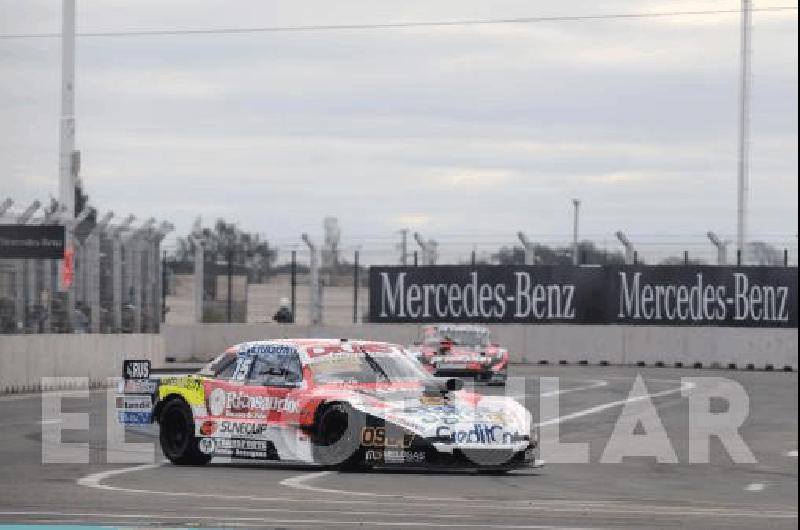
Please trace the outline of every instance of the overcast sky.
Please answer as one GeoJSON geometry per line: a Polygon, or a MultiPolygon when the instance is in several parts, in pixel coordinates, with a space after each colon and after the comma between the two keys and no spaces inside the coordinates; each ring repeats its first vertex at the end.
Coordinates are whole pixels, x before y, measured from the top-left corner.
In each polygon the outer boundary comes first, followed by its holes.
{"type": "MultiPolygon", "coordinates": [[[[525,24],[226,35],[78,38],[76,86],[77,147],[82,151],[82,175],[93,204],[101,209],[171,220],[183,234],[198,214],[208,223],[221,216],[282,244],[295,243],[303,230],[321,238],[323,216],[338,216],[347,243],[388,246],[404,226],[444,240],[513,242],[517,230],[565,239],[571,228],[571,197],[581,197],[584,234],[602,240],[620,228],[640,237],[703,234],[709,228],[731,236],[735,231],[739,14],[642,19],[546,22],[525,24]]],[[[104,31],[368,23],[737,8],[740,3],[726,0],[569,2],[414,0],[401,2],[337,1],[78,0],[77,31],[104,31]]],[[[798,213],[797,122],[797,11],[754,13],[751,231],[755,237],[796,241],[798,213]]],[[[0,193],[22,202],[57,194],[60,45],[59,39],[0,39],[0,193]]],[[[56,0],[0,0],[0,34],[60,31],[60,2],[56,0]]],[[[765,0],[757,5],[794,5],[794,1],[765,0]]]]}

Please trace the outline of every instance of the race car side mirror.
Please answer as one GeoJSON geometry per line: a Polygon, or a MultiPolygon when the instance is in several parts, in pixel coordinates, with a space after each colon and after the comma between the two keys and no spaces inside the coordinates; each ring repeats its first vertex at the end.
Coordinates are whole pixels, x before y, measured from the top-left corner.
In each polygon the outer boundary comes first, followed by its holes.
{"type": "Polygon", "coordinates": [[[464,384],[462,380],[457,378],[450,378],[446,381],[445,386],[446,390],[451,392],[460,390],[463,388],[464,384]]]}

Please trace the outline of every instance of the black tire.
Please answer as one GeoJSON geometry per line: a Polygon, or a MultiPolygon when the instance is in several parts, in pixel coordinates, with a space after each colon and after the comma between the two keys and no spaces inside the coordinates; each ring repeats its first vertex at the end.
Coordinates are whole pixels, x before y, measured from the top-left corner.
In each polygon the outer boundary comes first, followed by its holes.
{"type": "Polygon", "coordinates": [[[325,406],[318,414],[315,426],[314,444],[313,448],[315,462],[328,466],[344,469],[351,469],[363,462],[363,451],[361,445],[361,435],[363,427],[366,426],[366,419],[364,415],[352,409],[349,405],[342,403],[335,403],[325,406]]]}
{"type": "Polygon", "coordinates": [[[205,465],[211,460],[212,456],[201,452],[198,445],[198,440],[195,434],[195,427],[191,410],[182,399],[172,399],[164,404],[159,417],[160,429],[159,437],[162,451],[167,458],[175,465],[205,465]]]}

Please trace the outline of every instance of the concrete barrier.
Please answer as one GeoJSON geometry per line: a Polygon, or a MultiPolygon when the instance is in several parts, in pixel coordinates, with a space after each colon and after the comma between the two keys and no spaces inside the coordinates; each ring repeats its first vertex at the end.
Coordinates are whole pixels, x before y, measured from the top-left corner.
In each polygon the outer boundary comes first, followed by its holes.
{"type": "MultiPolygon", "coordinates": [[[[537,363],[543,360],[555,365],[564,360],[568,364],[578,364],[585,360],[589,364],[635,364],[643,362],[647,366],[655,366],[658,362],[671,367],[678,361],[689,367],[698,362],[708,367],[716,362],[723,367],[735,362],[740,368],[753,363],[758,369],[770,364],[779,369],[787,367],[798,370],[798,329],[597,325],[489,325],[493,332],[494,341],[508,348],[514,363],[537,363]]],[[[180,361],[208,359],[233,344],[249,340],[296,337],[330,337],[376,339],[408,345],[419,339],[419,326],[408,324],[371,324],[317,327],[297,325],[261,324],[206,324],[202,325],[164,326],[163,333],[166,353],[180,361]]]]}
{"type": "MultiPolygon", "coordinates": [[[[419,339],[419,326],[408,324],[370,324],[314,327],[298,325],[261,324],[205,324],[165,326],[161,335],[150,334],[0,335],[0,393],[42,390],[42,377],[88,377],[91,385],[101,385],[106,378],[119,375],[123,358],[149,358],[157,368],[163,366],[167,355],[180,362],[209,359],[229,346],[243,341],[275,338],[308,337],[360,338],[410,344],[419,339]]],[[[491,325],[495,341],[509,349],[512,363],[587,364],[620,364],[654,366],[695,365],[745,368],[749,365],[761,370],[770,365],[779,371],[787,367],[798,370],[798,329],[581,325],[491,325]]]]}
{"type": "Polygon", "coordinates": [[[42,377],[87,377],[91,386],[102,385],[108,377],[121,375],[122,359],[131,358],[150,359],[154,366],[164,365],[164,342],[162,336],[153,334],[43,334],[39,335],[0,335],[0,392],[28,392],[60,388],[58,384],[43,385],[42,377]]]}

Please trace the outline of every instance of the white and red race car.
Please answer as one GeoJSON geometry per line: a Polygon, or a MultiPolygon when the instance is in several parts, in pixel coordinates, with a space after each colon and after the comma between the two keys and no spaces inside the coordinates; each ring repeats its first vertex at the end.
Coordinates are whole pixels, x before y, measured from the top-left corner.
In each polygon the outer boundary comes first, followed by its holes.
{"type": "Polygon", "coordinates": [[[437,376],[474,377],[476,381],[485,381],[491,385],[505,385],[509,358],[508,351],[491,342],[491,333],[488,328],[476,325],[454,324],[436,324],[422,326],[422,341],[415,346],[416,357],[428,371],[437,376]]]}
{"type": "Polygon", "coordinates": [[[388,343],[331,339],[286,339],[242,343],[228,349],[196,374],[178,377],[152,378],[146,361],[126,361],[117,401],[118,417],[125,425],[158,422],[162,451],[173,464],[200,465],[215,458],[294,462],[343,467],[361,466],[452,467],[493,470],[505,470],[536,465],[539,438],[531,429],[531,413],[512,398],[467,392],[459,379],[437,379],[421,368],[402,347],[388,343]]]}

